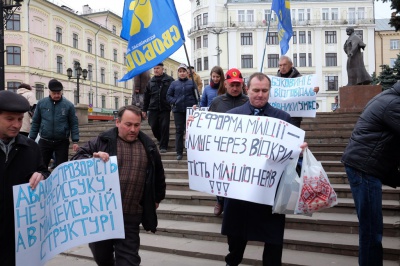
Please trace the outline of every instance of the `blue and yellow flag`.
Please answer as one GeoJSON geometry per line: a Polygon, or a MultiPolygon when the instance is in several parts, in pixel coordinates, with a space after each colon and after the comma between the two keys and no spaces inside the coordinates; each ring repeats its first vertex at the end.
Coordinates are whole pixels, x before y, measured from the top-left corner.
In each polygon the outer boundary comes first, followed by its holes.
{"type": "Polygon", "coordinates": [[[127,40],[128,44],[126,56],[126,64],[128,71],[120,81],[125,81],[131,79],[135,76],[153,67],[167,58],[182,46],[185,40],[181,24],[173,0],[125,0],[122,21],[122,25],[121,38],[127,40]]]}
{"type": "Polygon", "coordinates": [[[273,0],[272,3],[272,8],[270,9],[274,10],[278,17],[278,36],[280,44],[281,51],[281,55],[285,55],[289,48],[289,42],[293,34],[290,11],[290,2],[287,0],[273,0]]]}

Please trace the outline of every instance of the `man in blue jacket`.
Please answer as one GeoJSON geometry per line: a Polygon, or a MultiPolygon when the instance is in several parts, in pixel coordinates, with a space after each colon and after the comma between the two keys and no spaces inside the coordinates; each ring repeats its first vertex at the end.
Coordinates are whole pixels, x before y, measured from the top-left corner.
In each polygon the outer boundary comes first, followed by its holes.
{"type": "Polygon", "coordinates": [[[35,140],[39,132],[40,135],[39,145],[43,156],[43,162],[47,167],[54,151],[55,155],[56,161],[56,166],[67,161],[68,161],[69,139],[70,135],[73,142],[73,150],[75,151],[79,148],[78,144],[79,136],[78,119],[76,115],[74,105],[64,97],[62,95],[63,85],[56,79],[50,80],[48,85],[49,91],[49,98],[44,98],[37,103],[36,109],[32,120],[32,124],[29,136],[30,138],[35,140]]]}
{"type": "Polygon", "coordinates": [[[382,199],[382,183],[394,187],[400,187],[400,154],[398,150],[400,146],[400,84],[398,81],[393,87],[382,92],[369,101],[356,124],[347,146],[342,157],[353,196],[359,222],[359,265],[383,265],[383,258],[382,240],[383,232],[382,199]]]}

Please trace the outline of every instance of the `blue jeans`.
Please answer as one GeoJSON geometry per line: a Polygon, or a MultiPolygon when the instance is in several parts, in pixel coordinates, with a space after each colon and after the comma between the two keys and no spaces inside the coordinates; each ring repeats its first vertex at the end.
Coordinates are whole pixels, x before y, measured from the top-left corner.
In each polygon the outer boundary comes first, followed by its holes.
{"type": "Polygon", "coordinates": [[[380,179],[364,173],[346,165],[345,168],[353,196],[359,222],[359,266],[379,266],[383,264],[382,234],[383,232],[382,201],[382,183],[380,179]]]}

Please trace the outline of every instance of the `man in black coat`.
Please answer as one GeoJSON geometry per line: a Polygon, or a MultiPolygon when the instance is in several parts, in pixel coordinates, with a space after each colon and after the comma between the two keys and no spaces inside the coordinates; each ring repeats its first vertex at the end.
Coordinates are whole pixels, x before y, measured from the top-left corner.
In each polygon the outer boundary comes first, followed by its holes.
{"type": "Polygon", "coordinates": [[[165,197],[166,185],[164,171],[160,155],[155,144],[147,135],[140,131],[142,115],[141,111],[138,107],[131,105],[120,107],[116,123],[116,127],[102,133],[96,138],[91,140],[77,151],[71,160],[90,158],[90,157],[99,158],[104,161],[108,161],[110,156],[117,156],[119,178],[120,182],[125,234],[125,239],[112,239],[95,242],[88,244],[98,265],[132,265],[139,266],[141,261],[139,254],[140,239],[139,234],[139,225],[142,224],[145,230],[155,232],[157,227],[157,219],[156,210],[161,202],[165,197]]]}
{"type": "Polygon", "coordinates": [[[342,157],[342,161],[345,165],[347,175],[352,192],[359,221],[359,265],[382,265],[383,261],[382,236],[383,232],[382,199],[382,183],[394,187],[400,187],[400,155],[399,151],[400,143],[400,84],[398,81],[393,87],[382,92],[369,101],[356,124],[347,146],[342,157]]]}
{"type": "Polygon", "coordinates": [[[1,265],[10,266],[15,266],[15,238],[14,225],[13,186],[30,182],[31,189],[35,189],[39,182],[48,177],[49,173],[43,162],[41,153],[38,145],[32,140],[23,135],[18,134],[22,124],[24,113],[30,110],[30,103],[22,96],[10,91],[0,91],[0,249],[1,265]]]}
{"type": "MultiPolygon", "coordinates": [[[[263,265],[269,265],[274,266],[281,265],[281,261],[283,246],[283,240],[285,221],[285,215],[279,214],[272,214],[272,206],[265,205],[236,199],[225,198],[224,213],[222,228],[222,234],[227,235],[229,248],[229,254],[225,257],[226,265],[235,266],[240,264],[248,241],[259,241],[264,242],[263,265]]],[[[268,102],[271,85],[270,79],[264,73],[254,73],[249,77],[248,84],[248,93],[249,101],[240,106],[230,110],[226,113],[249,115],[257,115],[268,116],[290,122],[290,115],[282,110],[272,107],[268,102]]],[[[307,144],[303,143],[300,148],[305,148],[307,144]]]]}
{"type": "Polygon", "coordinates": [[[171,106],[168,102],[166,96],[171,83],[175,80],[164,72],[163,63],[160,63],[153,68],[154,75],[147,84],[144,96],[144,102],[142,110],[142,114],[145,119],[148,114],[148,121],[151,128],[154,136],[159,143],[160,153],[167,153],[169,138],[170,118],[171,106]]]}

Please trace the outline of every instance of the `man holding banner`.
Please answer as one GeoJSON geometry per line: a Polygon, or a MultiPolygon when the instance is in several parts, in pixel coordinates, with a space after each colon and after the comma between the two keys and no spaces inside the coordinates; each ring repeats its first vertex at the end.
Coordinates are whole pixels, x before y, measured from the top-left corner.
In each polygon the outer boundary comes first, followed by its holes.
{"type": "Polygon", "coordinates": [[[0,249],[1,265],[8,266],[12,266],[16,265],[15,258],[16,251],[15,246],[14,217],[13,196],[13,186],[30,182],[31,189],[35,189],[39,182],[49,176],[48,167],[44,165],[39,146],[32,140],[19,133],[24,115],[24,113],[30,110],[30,105],[27,99],[20,95],[10,91],[0,91],[0,179],[0,249]]]}
{"type": "Polygon", "coordinates": [[[116,123],[116,127],[102,133],[96,138],[91,140],[77,151],[72,160],[94,157],[102,159],[104,161],[108,161],[110,156],[117,156],[119,177],[120,181],[122,203],[125,233],[125,239],[112,239],[90,243],[89,246],[98,265],[116,265],[120,266],[131,265],[140,266],[141,259],[139,255],[140,240],[139,233],[139,226],[141,223],[145,230],[155,232],[158,223],[156,212],[160,202],[165,198],[165,191],[166,187],[164,171],[160,155],[155,144],[147,135],[140,131],[141,123],[141,111],[138,107],[131,105],[120,107],[116,123]]]}
{"type": "MultiPolygon", "coordinates": [[[[281,265],[281,261],[283,246],[283,240],[285,221],[285,215],[277,214],[272,214],[272,206],[261,204],[230,198],[225,198],[224,214],[222,228],[222,234],[227,235],[229,248],[229,253],[225,258],[227,265],[235,266],[240,264],[248,241],[259,241],[264,242],[263,265],[281,265]]],[[[249,115],[266,116],[280,119],[287,122],[290,122],[290,115],[282,110],[272,107],[268,102],[271,85],[269,77],[262,73],[255,73],[250,76],[248,83],[248,91],[249,101],[244,104],[229,111],[226,113],[249,115]]],[[[306,142],[299,146],[303,149],[308,146],[306,142]]]]}

